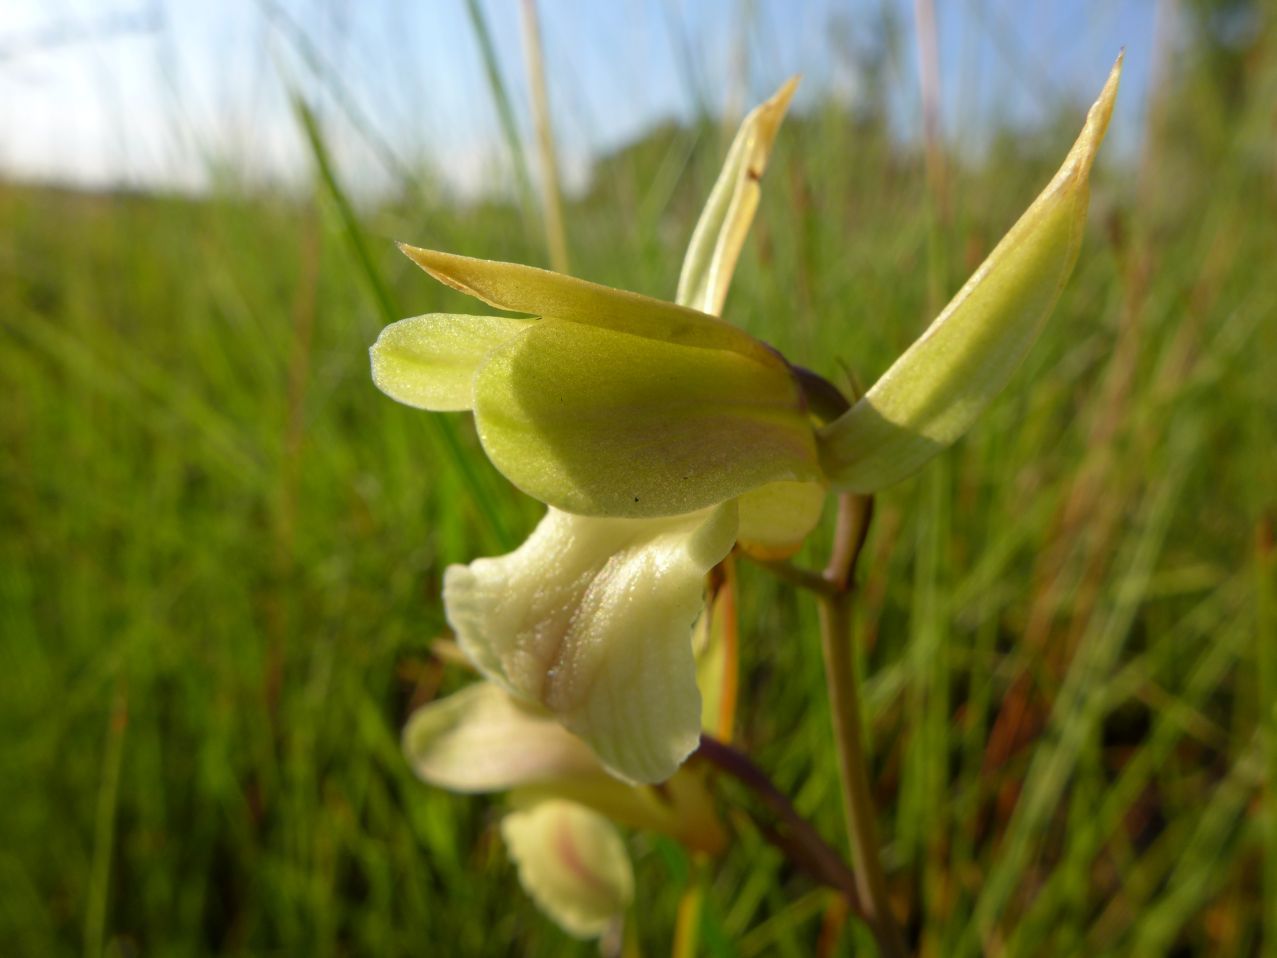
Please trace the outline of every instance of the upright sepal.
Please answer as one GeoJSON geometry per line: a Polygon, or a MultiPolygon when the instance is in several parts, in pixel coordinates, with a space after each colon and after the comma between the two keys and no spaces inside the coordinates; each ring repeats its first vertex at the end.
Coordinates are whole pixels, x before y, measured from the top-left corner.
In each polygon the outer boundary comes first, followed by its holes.
{"type": "Polygon", "coordinates": [[[685,346],[736,352],[769,364],[784,363],[770,349],[741,330],[703,312],[625,290],[616,289],[555,272],[519,264],[473,258],[400,244],[401,251],[438,281],[500,309],[584,324],[685,346]]]}
{"type": "Polygon", "coordinates": [[[1081,240],[1089,196],[1088,177],[1111,115],[1121,69],[1120,56],[1101,94],[1089,112],[1081,134],[1055,177],[926,331],[847,413],[819,431],[822,461],[834,487],[868,494],[906,477],[965,432],[1012,375],[1048,317],[1074,265],[1081,240]]]}
{"type": "Polygon", "coordinates": [[[760,182],[778,131],[798,84],[798,77],[792,77],[768,100],[752,110],[742,123],[734,140],[723,168],[699,219],[686,252],[678,287],[677,303],[717,316],[721,313],[738,258],[752,223],[761,195],[760,182]]]}

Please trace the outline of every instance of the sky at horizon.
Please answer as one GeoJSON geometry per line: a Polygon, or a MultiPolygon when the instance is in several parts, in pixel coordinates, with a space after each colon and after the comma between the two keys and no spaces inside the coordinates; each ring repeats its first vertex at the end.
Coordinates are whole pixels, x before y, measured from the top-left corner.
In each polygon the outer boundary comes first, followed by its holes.
{"type": "MultiPolygon", "coordinates": [[[[223,180],[284,185],[306,182],[311,165],[288,99],[294,89],[317,107],[345,179],[364,195],[395,183],[392,165],[426,169],[463,198],[510,186],[511,168],[465,1],[224,0],[214,4],[177,0],[7,0],[0,7],[0,177],[98,187],[201,190],[223,180]],[[299,51],[311,48],[320,70],[299,51]]],[[[540,0],[539,7],[549,95],[565,181],[571,190],[587,183],[592,157],[626,143],[661,121],[692,118],[698,111],[733,114],[764,97],[792,73],[804,74],[796,109],[829,95],[850,103],[879,93],[887,105],[892,129],[905,141],[922,132],[913,0],[540,0]],[[882,52],[879,91],[866,90],[867,64],[882,52]]],[[[1095,95],[1120,47],[1128,51],[1113,135],[1118,153],[1136,148],[1159,40],[1167,28],[1158,0],[936,0],[942,131],[959,148],[977,149],[996,123],[1032,124],[1072,106],[1080,108],[1095,95]]],[[[525,144],[532,142],[519,0],[481,0],[525,144]]]]}

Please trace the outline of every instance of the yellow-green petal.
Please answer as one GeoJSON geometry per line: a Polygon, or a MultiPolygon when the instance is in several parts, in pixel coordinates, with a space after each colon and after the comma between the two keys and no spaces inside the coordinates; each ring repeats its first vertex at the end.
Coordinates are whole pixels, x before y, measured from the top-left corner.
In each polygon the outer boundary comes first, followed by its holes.
{"type": "Polygon", "coordinates": [[[606,818],[573,802],[547,799],[525,810],[510,812],[502,821],[501,831],[509,853],[517,867],[521,885],[541,910],[565,931],[578,938],[598,937],[622,918],[633,897],[633,873],[628,853],[618,831],[606,818]]]}
{"type": "Polygon", "coordinates": [[[760,363],[735,352],[699,349],[557,320],[543,320],[493,352],[475,379],[475,415],[480,438],[491,461],[522,491],[555,507],[581,515],[639,517],[666,516],[703,509],[769,482],[810,480],[820,476],[814,437],[797,387],[787,368],[760,363]]]}
{"type": "Polygon", "coordinates": [[[827,491],[823,482],[779,482],[761,486],[746,493],[737,501],[740,513],[739,545],[746,552],[758,559],[777,560],[793,555],[820,520],[827,491]]]}
{"type": "Polygon", "coordinates": [[[737,638],[734,632],[736,625],[734,588],[725,580],[708,597],[694,630],[693,645],[697,669],[697,683],[702,695],[701,720],[702,729],[711,735],[728,741],[733,737],[732,721],[735,709],[735,675],[728,672],[738,668],[734,648],[737,638]],[[731,693],[732,702],[728,704],[728,714],[724,715],[724,701],[729,680],[733,686],[731,693]]]}
{"type": "Polygon", "coordinates": [[[726,161],[694,231],[685,257],[678,287],[677,302],[716,316],[720,315],[737,261],[755,214],[761,194],[759,184],[777,133],[798,84],[798,77],[789,80],[768,100],[751,111],[742,123],[730,149],[726,161]]]}
{"type": "Polygon", "coordinates": [[[532,321],[507,317],[451,314],[428,314],[399,321],[384,328],[370,351],[373,382],[380,390],[395,400],[418,408],[435,411],[469,410],[472,405],[472,384],[475,372],[493,349],[531,325],[532,321]]]}
{"type": "Polygon", "coordinates": [[[1081,134],[1055,177],[928,329],[848,412],[819,432],[824,468],[836,488],[869,494],[907,476],[964,433],[1012,375],[1048,317],[1074,265],[1081,241],[1089,196],[1088,177],[1111,115],[1121,69],[1120,56],[1099,98],[1091,108],[1081,134]]]}
{"type": "Polygon", "coordinates": [[[511,554],[448,568],[444,581],[444,606],[460,645],[478,668],[513,694],[549,709],[566,727],[586,741],[609,771],[630,782],[651,783],[667,780],[698,743],[700,707],[691,642],[692,627],[702,605],[703,576],[731,550],[737,527],[736,508],[732,503],[698,513],[666,519],[593,519],[550,510],[529,538],[511,554]]]}
{"type": "Polygon", "coordinates": [[[696,348],[733,351],[772,365],[784,365],[773,351],[741,330],[717,318],[695,310],[628,291],[615,289],[562,274],[523,265],[485,260],[417,248],[400,243],[402,251],[438,281],[500,309],[571,321],[696,348]]]}

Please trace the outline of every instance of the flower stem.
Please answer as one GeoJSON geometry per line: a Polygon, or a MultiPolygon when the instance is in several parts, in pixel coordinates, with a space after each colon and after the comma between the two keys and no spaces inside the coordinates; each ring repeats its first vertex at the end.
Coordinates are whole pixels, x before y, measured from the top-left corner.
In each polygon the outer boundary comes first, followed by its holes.
{"type": "Polygon", "coordinates": [[[841,892],[853,912],[868,922],[857,888],[856,878],[837,852],[824,841],[814,827],[798,813],[789,800],[745,754],[706,734],[702,734],[699,748],[694,755],[735,779],[751,791],[781,824],[780,829],[755,821],[763,835],[794,864],[806,871],[815,879],[841,892]]]}
{"type": "Polygon", "coordinates": [[[882,954],[892,958],[908,954],[903,938],[891,912],[875,827],[867,757],[864,751],[857,676],[852,638],[853,571],[865,540],[873,510],[873,498],[844,493],[839,500],[835,542],[824,578],[831,588],[818,593],[823,654],[843,798],[844,812],[851,841],[852,860],[859,897],[882,954]]]}
{"type": "Polygon", "coordinates": [[[757,565],[765,569],[778,579],[786,583],[818,595],[833,595],[837,590],[822,573],[806,569],[785,560],[763,560],[750,557],[757,565]]]}

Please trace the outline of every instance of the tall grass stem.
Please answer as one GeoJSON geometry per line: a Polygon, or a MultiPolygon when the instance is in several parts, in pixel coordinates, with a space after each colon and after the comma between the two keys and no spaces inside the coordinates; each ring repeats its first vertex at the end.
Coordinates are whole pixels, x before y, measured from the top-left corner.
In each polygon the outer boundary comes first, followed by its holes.
{"type": "Polygon", "coordinates": [[[908,954],[903,938],[890,909],[886,881],[878,844],[861,716],[860,697],[852,642],[853,578],[856,562],[864,544],[873,510],[873,498],[843,493],[839,500],[834,547],[824,576],[834,589],[819,595],[820,625],[826,677],[846,822],[849,834],[856,884],[864,910],[883,955],[892,958],[908,954]]]}
{"type": "Polygon", "coordinates": [[[530,227],[535,219],[535,200],[526,157],[522,145],[511,97],[500,70],[488,23],[478,0],[467,0],[466,8],[480,51],[489,87],[497,113],[502,132],[511,158],[520,204],[524,215],[525,225],[530,227]]]}
{"type": "Polygon", "coordinates": [[[535,0],[523,0],[522,8],[523,38],[534,122],[536,128],[542,193],[543,220],[550,261],[554,270],[566,273],[571,269],[562,207],[557,152],[545,82],[543,49],[535,0]]]}
{"type": "MultiPolygon", "coordinates": [[[[378,309],[383,324],[394,323],[402,315],[394,303],[389,288],[375,262],[364,238],[361,224],[349,199],[337,178],[322,132],[312,111],[298,94],[293,97],[294,108],[304,132],[321,179],[342,223],[351,252],[362,273],[378,309]]],[[[441,416],[431,416],[428,420],[448,458],[461,475],[468,488],[473,491],[481,512],[491,532],[503,546],[511,545],[513,540],[501,512],[475,467],[472,459],[463,447],[452,422],[441,416]]]]}

